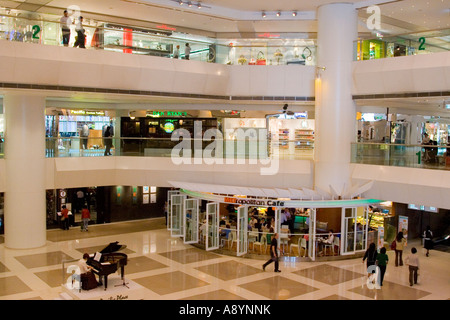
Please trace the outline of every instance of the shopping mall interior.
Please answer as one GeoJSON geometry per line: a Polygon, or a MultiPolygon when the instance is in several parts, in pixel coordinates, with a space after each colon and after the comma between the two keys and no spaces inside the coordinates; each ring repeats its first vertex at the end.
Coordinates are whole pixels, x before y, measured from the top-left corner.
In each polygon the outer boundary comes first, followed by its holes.
{"type": "Polygon", "coordinates": [[[0,300],[272,300],[450,300],[449,253],[450,223],[450,0],[324,0],[248,1],[124,0],[69,1],[63,0],[0,0],[0,300]],[[413,278],[419,258],[419,277],[413,278]],[[279,262],[262,268],[267,260],[279,262]]]}

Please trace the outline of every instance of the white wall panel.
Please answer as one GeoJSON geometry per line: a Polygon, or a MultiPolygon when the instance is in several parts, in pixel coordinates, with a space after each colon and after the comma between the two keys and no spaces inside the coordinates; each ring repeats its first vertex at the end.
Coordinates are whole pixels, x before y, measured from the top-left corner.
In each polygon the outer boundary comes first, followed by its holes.
{"type": "Polygon", "coordinates": [[[442,170],[421,169],[411,168],[370,165],[352,164],[352,180],[361,184],[368,181],[374,181],[374,186],[364,196],[397,202],[431,206],[441,208],[450,209],[450,171],[442,170]]]}
{"type": "Polygon", "coordinates": [[[450,87],[450,52],[445,52],[420,55],[353,62],[353,95],[413,92],[448,91],[450,87]]]}
{"type": "MultiPolygon", "coordinates": [[[[168,182],[172,180],[219,184],[226,184],[259,187],[265,187],[269,186],[282,188],[306,186],[312,187],[312,161],[280,161],[279,173],[271,176],[262,176],[260,172],[261,164],[252,165],[248,163],[242,164],[224,165],[175,165],[170,158],[158,157],[104,157],[90,158],[67,158],[47,159],[47,170],[52,172],[47,172],[47,177],[51,177],[55,180],[47,179],[46,188],[50,189],[59,188],[84,187],[96,185],[145,185],[170,186],[168,182]]],[[[1,173],[0,175],[0,187],[1,185],[1,173]]]]}
{"type": "Polygon", "coordinates": [[[156,57],[117,53],[100,50],[86,50],[68,47],[42,46],[34,44],[2,41],[0,48],[0,81],[14,83],[55,85],[71,87],[85,87],[198,94],[212,95],[253,96],[314,96],[314,67],[298,66],[233,66],[195,61],[178,60],[156,57]]]}

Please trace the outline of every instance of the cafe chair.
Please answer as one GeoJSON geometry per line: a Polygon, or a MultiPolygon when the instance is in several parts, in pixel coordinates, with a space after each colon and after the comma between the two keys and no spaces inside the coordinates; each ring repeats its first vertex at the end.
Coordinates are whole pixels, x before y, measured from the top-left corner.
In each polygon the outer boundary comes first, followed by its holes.
{"type": "Polygon", "coordinates": [[[336,237],[334,237],[333,244],[333,256],[335,253],[334,254],[334,249],[337,245],[337,253],[339,256],[340,248],[340,238],[336,237]]]}
{"type": "Polygon", "coordinates": [[[328,248],[330,253],[332,252],[334,256],[334,243],[329,243],[323,242],[323,254],[326,255],[327,255],[327,250],[328,248]]]}
{"type": "MultiPolygon", "coordinates": [[[[305,238],[302,238],[300,244],[300,248],[303,248],[304,250],[304,255],[302,256],[306,257],[307,253],[307,242],[305,238]]],[[[300,252],[299,250],[299,254],[300,256],[300,252]]]]}
{"type": "Polygon", "coordinates": [[[289,253],[290,255],[293,251],[293,248],[297,248],[298,254],[299,257],[300,255],[300,247],[302,238],[300,237],[298,240],[297,244],[295,244],[291,243],[289,247],[289,253]]]}
{"type": "Polygon", "coordinates": [[[237,249],[237,243],[238,241],[237,236],[237,232],[235,231],[231,231],[230,234],[231,235],[230,248],[228,249],[233,250],[234,246],[235,243],[236,245],[236,251],[237,249]]]}
{"type": "Polygon", "coordinates": [[[283,249],[283,254],[286,250],[286,246],[288,245],[289,241],[289,229],[281,229],[281,232],[279,236],[280,248],[282,247],[283,249]]]}
{"type": "Polygon", "coordinates": [[[250,247],[250,243],[253,243],[253,250],[254,248],[254,244],[257,240],[258,236],[258,229],[254,228],[252,228],[252,231],[248,233],[248,244],[250,247]]]}
{"type": "Polygon", "coordinates": [[[233,233],[234,232],[230,231],[227,238],[222,239],[223,242],[226,242],[226,246],[230,251],[233,243],[233,239],[234,241],[235,237],[233,237],[233,233]]]}
{"type": "Polygon", "coordinates": [[[257,246],[258,246],[260,250],[259,249],[260,254],[263,248],[264,248],[263,252],[265,253],[267,249],[267,237],[263,236],[262,236],[260,241],[254,242],[254,247],[255,251],[257,246]]]}

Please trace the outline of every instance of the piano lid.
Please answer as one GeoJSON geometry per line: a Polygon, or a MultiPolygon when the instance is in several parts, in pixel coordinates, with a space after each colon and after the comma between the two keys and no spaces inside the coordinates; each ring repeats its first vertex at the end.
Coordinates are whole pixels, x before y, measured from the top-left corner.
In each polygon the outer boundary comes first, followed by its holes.
{"type": "Polygon", "coordinates": [[[107,247],[106,247],[102,250],[99,252],[102,254],[112,253],[126,248],[126,245],[120,245],[118,241],[110,243],[107,247]]]}

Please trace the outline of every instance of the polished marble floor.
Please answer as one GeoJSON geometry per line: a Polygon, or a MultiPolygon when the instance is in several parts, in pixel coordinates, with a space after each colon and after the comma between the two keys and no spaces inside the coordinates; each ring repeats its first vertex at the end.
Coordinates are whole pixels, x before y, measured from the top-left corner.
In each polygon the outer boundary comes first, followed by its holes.
{"type": "Polygon", "coordinates": [[[431,251],[431,256],[427,258],[419,248],[421,267],[418,285],[409,287],[407,266],[397,267],[393,265],[393,252],[388,252],[390,260],[382,289],[371,289],[366,285],[367,276],[364,264],[360,258],[347,260],[320,262],[299,262],[285,257],[280,263],[281,273],[273,273],[273,264],[268,266],[264,272],[261,267],[264,260],[240,258],[206,251],[183,243],[182,238],[170,238],[170,234],[165,228],[164,219],[151,219],[139,221],[90,226],[89,232],[80,232],[80,228],[72,228],[68,231],[58,230],[47,230],[47,245],[41,248],[25,250],[13,250],[5,247],[0,240],[0,300],[51,300],[59,298],[62,291],[61,285],[65,280],[61,262],[80,259],[84,252],[93,253],[105,247],[108,243],[116,241],[127,246],[122,252],[128,255],[128,263],[125,269],[126,278],[140,288],[138,299],[152,300],[344,300],[450,300],[450,274],[448,270],[450,259],[450,253],[438,251],[431,251]]]}

